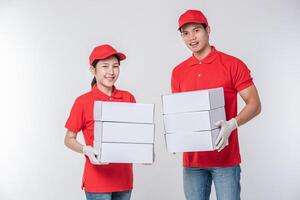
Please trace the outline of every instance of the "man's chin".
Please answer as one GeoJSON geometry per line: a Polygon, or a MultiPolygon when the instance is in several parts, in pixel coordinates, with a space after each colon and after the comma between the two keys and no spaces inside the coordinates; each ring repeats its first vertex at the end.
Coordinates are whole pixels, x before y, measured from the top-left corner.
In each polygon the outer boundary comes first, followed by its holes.
{"type": "Polygon", "coordinates": [[[198,53],[200,50],[201,52],[201,48],[196,47],[198,48],[194,48],[190,47],[189,49],[194,53],[198,53]]]}

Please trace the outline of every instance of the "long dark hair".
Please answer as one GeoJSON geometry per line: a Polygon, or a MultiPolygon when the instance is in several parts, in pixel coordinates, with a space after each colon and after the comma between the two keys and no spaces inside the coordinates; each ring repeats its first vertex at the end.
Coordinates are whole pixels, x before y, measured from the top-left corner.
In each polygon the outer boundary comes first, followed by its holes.
{"type": "MultiPolygon", "coordinates": [[[[97,82],[95,76],[94,76],[91,82],[91,87],[93,87],[97,82]]],[[[96,70],[96,66],[99,61],[99,59],[97,59],[93,61],[92,65],[96,70]]],[[[120,64],[120,58],[118,56],[114,55],[117,59],[119,64],[120,64]]]]}

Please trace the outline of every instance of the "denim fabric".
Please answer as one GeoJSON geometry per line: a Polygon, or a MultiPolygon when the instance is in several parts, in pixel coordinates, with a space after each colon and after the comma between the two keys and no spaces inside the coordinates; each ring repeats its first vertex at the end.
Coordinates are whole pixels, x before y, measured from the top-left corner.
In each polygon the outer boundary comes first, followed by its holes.
{"type": "Polygon", "coordinates": [[[106,193],[101,193],[85,192],[87,200],[130,200],[131,194],[131,190],[127,191],[116,192],[106,193]]]}
{"type": "Polygon", "coordinates": [[[204,168],[200,168],[184,167],[183,172],[184,193],[187,200],[209,200],[211,190],[212,180],[215,186],[217,198],[219,200],[240,200],[240,193],[241,189],[240,182],[240,176],[241,170],[239,165],[235,165],[237,166],[230,167],[204,168]]]}

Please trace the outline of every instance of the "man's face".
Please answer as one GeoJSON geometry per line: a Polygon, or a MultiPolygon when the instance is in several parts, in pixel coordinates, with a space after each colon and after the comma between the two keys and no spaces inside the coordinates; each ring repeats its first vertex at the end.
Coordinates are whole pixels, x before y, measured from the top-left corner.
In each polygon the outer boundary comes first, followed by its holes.
{"type": "Polygon", "coordinates": [[[204,50],[208,47],[209,47],[209,36],[210,30],[209,25],[205,30],[204,28],[201,24],[193,23],[190,23],[183,25],[181,29],[181,36],[184,42],[189,49],[194,53],[198,53],[204,50]]]}

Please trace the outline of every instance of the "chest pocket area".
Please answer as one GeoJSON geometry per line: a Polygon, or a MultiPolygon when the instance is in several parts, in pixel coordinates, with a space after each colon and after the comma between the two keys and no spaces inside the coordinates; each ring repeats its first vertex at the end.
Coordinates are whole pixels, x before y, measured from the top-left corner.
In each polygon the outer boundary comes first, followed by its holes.
{"type": "Polygon", "coordinates": [[[231,77],[229,73],[224,69],[220,68],[212,68],[215,66],[209,65],[196,65],[191,68],[187,71],[185,73],[181,80],[180,85],[181,90],[184,91],[198,90],[211,88],[222,87],[226,90],[232,88],[231,77]]]}

